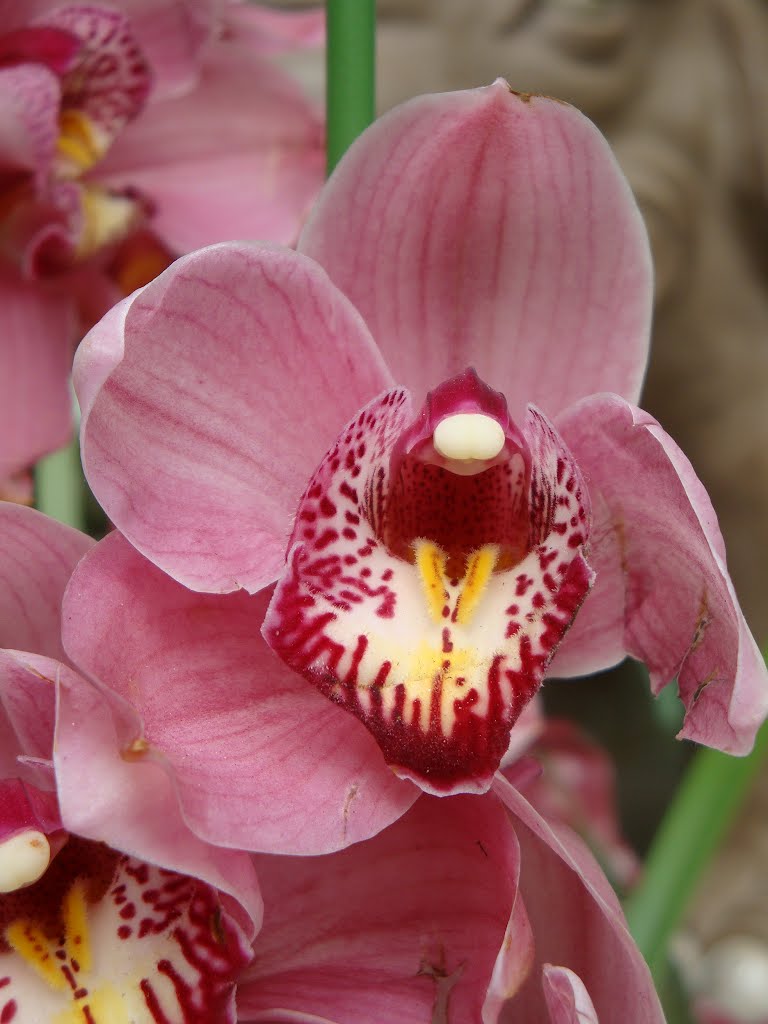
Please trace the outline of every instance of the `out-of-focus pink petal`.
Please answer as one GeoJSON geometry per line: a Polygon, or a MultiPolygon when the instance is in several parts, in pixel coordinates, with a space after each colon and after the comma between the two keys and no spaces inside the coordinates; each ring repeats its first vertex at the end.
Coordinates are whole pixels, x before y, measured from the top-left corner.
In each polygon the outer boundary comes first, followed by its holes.
{"type": "Polygon", "coordinates": [[[91,538],[34,510],[9,503],[0,503],[0,647],[14,648],[60,659],[65,655],[61,644],[61,600],[68,580],[77,562],[93,544],[91,538]]]}
{"type": "Polygon", "coordinates": [[[147,756],[160,758],[173,778],[185,818],[198,835],[217,844],[271,852],[313,854],[337,849],[371,836],[401,816],[419,794],[415,787],[397,780],[385,766],[375,742],[356,720],[329,702],[276,658],[259,634],[270,594],[199,595],[177,584],[136,553],[116,532],[101,542],[81,564],[67,591],[64,606],[64,643],[74,662],[129,703],[141,720],[141,737],[149,745],[147,756]]]}
{"type": "Polygon", "coordinates": [[[153,209],[153,227],[168,245],[180,253],[228,238],[261,238],[292,245],[324,178],[323,132],[319,116],[288,74],[242,47],[220,42],[210,49],[198,88],[187,94],[150,107],[121,134],[98,173],[100,182],[114,188],[132,187],[148,197],[153,209]]]}
{"type": "Polygon", "coordinates": [[[59,82],[53,73],[39,63],[0,68],[0,170],[5,174],[21,171],[31,172],[38,185],[41,184],[53,158],[58,130],[58,110],[60,98],[59,82]]]}
{"type": "Polygon", "coordinates": [[[471,91],[419,97],[384,116],[352,147],[328,183],[300,239],[299,249],[319,260],[362,313],[398,379],[418,393],[472,364],[483,378],[506,394],[512,416],[518,419],[528,401],[555,415],[572,401],[598,390],[612,390],[636,399],[646,359],[651,308],[651,268],[646,233],[632,195],[603,137],[583,115],[568,105],[545,98],[516,94],[500,79],[491,86],[471,91]]]}
{"type": "Polygon", "coordinates": [[[68,297],[50,291],[43,285],[25,282],[7,272],[0,272],[0,305],[3,311],[3,336],[0,348],[0,478],[27,467],[44,454],[65,444],[71,432],[71,400],[67,384],[70,366],[74,311],[68,297]]]}
{"type": "MultiPolygon", "coordinates": [[[[741,613],[727,570],[723,542],[712,505],[686,457],[652,417],[614,395],[598,395],[579,403],[559,418],[558,426],[584,473],[591,493],[600,492],[604,519],[597,529],[609,547],[618,545],[618,559],[612,554],[602,562],[603,581],[598,574],[595,606],[589,596],[578,616],[584,616],[590,632],[600,628],[599,616],[608,604],[601,591],[623,607],[625,623],[623,642],[626,653],[647,663],[655,693],[676,677],[687,714],[681,736],[740,755],[751,749],[755,732],[768,711],[768,672],[741,613]]],[[[599,661],[603,652],[598,646],[591,670],[604,667],[599,661]]]]}
{"type": "Polygon", "coordinates": [[[210,247],[181,259],[96,327],[79,347],[75,365],[75,385],[83,407],[82,440],[84,465],[90,484],[112,521],[137,548],[171,575],[193,588],[214,591],[257,590],[278,576],[300,492],[343,422],[390,382],[389,375],[358,314],[316,265],[291,251],[272,246],[229,243],[210,247]]]}
{"type": "Polygon", "coordinates": [[[238,40],[245,43],[253,50],[265,54],[320,47],[325,43],[325,11],[321,6],[307,10],[280,10],[262,5],[234,2],[225,9],[226,32],[234,33],[238,40]]]}
{"type": "Polygon", "coordinates": [[[237,915],[252,937],[261,923],[262,904],[257,878],[247,854],[210,845],[191,833],[181,814],[171,778],[162,763],[136,754],[134,742],[140,734],[140,721],[122,701],[107,698],[75,673],[65,669],[58,675],[58,705],[54,757],[62,821],[69,830],[165,868],[193,876],[232,896],[245,910],[237,915]]]}
{"type": "MultiPolygon", "coordinates": [[[[574,829],[587,843],[614,884],[627,888],[636,879],[639,869],[638,857],[622,836],[618,816],[613,765],[606,752],[570,721],[552,718],[545,721],[530,747],[530,755],[543,766],[543,771],[523,789],[528,800],[547,818],[561,820],[574,829]]],[[[514,778],[507,774],[510,781],[516,784],[514,778]]]]}
{"type": "Polygon", "coordinates": [[[0,777],[18,778],[42,789],[54,788],[47,764],[52,756],[55,712],[55,691],[52,681],[65,669],[57,661],[24,652],[0,650],[0,726],[3,742],[0,752],[0,777]]]}
{"type": "Polygon", "coordinates": [[[220,4],[217,0],[120,0],[119,6],[130,18],[131,24],[143,52],[152,67],[152,102],[176,95],[193,87],[197,81],[201,64],[202,51],[214,31],[220,4]]]}
{"type": "MultiPolygon", "coordinates": [[[[238,1003],[242,1021],[313,1020],[312,1014],[343,1024],[423,1024],[427,1021],[494,1022],[498,1016],[482,1013],[485,995],[514,899],[518,866],[517,847],[511,826],[498,802],[492,797],[421,798],[405,817],[373,839],[326,858],[293,860],[262,856],[255,859],[265,898],[265,924],[255,944],[255,961],[239,986],[238,1003]],[[291,1010],[297,1017],[279,1015],[291,1010]]],[[[527,950],[519,948],[513,954],[525,957],[527,950]]]]}
{"type": "MultiPolygon", "coordinates": [[[[578,837],[567,828],[546,821],[503,777],[497,776],[493,789],[514,816],[514,826],[521,848],[520,888],[536,941],[536,963],[542,966],[548,963],[564,966],[575,972],[586,986],[598,1015],[605,1021],[622,1020],[627,1007],[632,1007],[632,1024],[664,1024],[664,1018],[647,966],[628,931],[617,897],[593,857],[578,837]]],[[[528,981],[504,1011],[503,1024],[526,1024],[547,1019],[539,971],[534,967],[528,981]]]]}
{"type": "Polygon", "coordinates": [[[543,982],[545,999],[549,1013],[551,1024],[600,1024],[588,992],[579,977],[569,969],[546,964],[543,969],[543,982]]]}

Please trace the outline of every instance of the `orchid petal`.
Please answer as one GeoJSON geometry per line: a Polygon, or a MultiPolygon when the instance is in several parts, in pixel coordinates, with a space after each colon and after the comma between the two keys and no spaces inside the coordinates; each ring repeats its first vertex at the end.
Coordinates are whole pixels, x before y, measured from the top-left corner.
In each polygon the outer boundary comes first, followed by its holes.
{"type": "Polygon", "coordinates": [[[191,875],[232,896],[244,910],[237,916],[252,938],[261,924],[262,904],[258,883],[250,858],[239,851],[223,849],[204,842],[191,832],[182,817],[172,780],[161,763],[140,756],[135,741],[140,734],[140,720],[125,703],[99,691],[76,674],[63,668],[56,679],[59,704],[55,738],[54,758],[62,822],[71,831],[167,869],[191,875]]]}
{"type": "Polygon", "coordinates": [[[163,762],[174,783],[185,819],[199,836],[220,845],[285,853],[323,853],[369,837],[402,815],[419,794],[416,789],[395,779],[384,764],[373,740],[351,717],[329,703],[279,661],[267,647],[258,632],[270,594],[200,595],[181,587],[136,553],[117,533],[98,544],[74,574],[64,599],[64,645],[81,669],[122,697],[140,719],[138,757],[163,762]]]}
{"type": "Polygon", "coordinates": [[[120,7],[130,18],[131,27],[152,70],[152,103],[177,95],[194,87],[198,79],[204,56],[204,48],[215,32],[217,10],[220,6],[217,0],[120,0],[120,7]]]}
{"type": "Polygon", "coordinates": [[[183,96],[150,106],[117,140],[99,171],[99,181],[116,191],[129,187],[148,197],[153,208],[152,226],[172,249],[183,252],[229,238],[265,238],[281,244],[294,244],[304,218],[321,185],[324,172],[323,132],[319,115],[287,74],[244,48],[223,41],[210,48],[198,87],[183,96]]]}
{"type": "Polygon", "coordinates": [[[651,302],[651,271],[647,238],[638,209],[606,141],[585,117],[568,105],[542,97],[516,94],[500,79],[488,88],[416,98],[383,116],[350,149],[325,188],[300,239],[299,249],[318,260],[361,312],[399,381],[419,393],[470,365],[505,393],[515,419],[530,401],[552,416],[572,402],[599,389],[637,398],[647,355],[651,302]]]}
{"type": "Polygon", "coordinates": [[[546,964],[543,969],[544,995],[552,1024],[599,1024],[598,1018],[588,993],[583,983],[575,973],[565,968],[546,964]]]}
{"type": "Polygon", "coordinates": [[[545,818],[559,820],[569,825],[585,840],[596,855],[613,884],[626,888],[636,880],[640,867],[637,856],[622,836],[617,814],[614,765],[607,753],[572,722],[564,719],[549,718],[544,722],[539,734],[530,745],[530,756],[542,765],[541,774],[526,785],[517,784],[508,771],[507,778],[525,792],[527,798],[545,818]]]}
{"type": "Polygon", "coordinates": [[[49,657],[62,658],[60,605],[66,584],[77,562],[94,543],[89,537],[34,510],[12,504],[0,503],[0,646],[35,652],[49,657]]]}
{"type": "Polygon", "coordinates": [[[304,483],[337,433],[339,424],[391,381],[359,315],[312,261],[282,248],[228,242],[183,257],[98,325],[79,347],[75,364],[75,387],[83,402],[82,444],[85,474],[109,517],[139,550],[170,574],[192,588],[211,591],[258,590],[279,575],[292,514],[304,483]]]}
{"type": "Polygon", "coordinates": [[[71,356],[71,342],[74,312],[67,297],[48,290],[46,286],[24,282],[7,272],[0,272],[0,301],[3,311],[3,341],[0,347],[0,478],[26,468],[43,455],[65,444],[71,432],[71,401],[67,385],[71,356]]]}
{"type": "Polygon", "coordinates": [[[266,6],[247,3],[238,3],[229,5],[226,12],[226,21],[228,30],[235,33],[237,39],[257,52],[265,54],[276,54],[320,47],[325,43],[325,12],[321,7],[305,10],[279,10],[266,6]]]}
{"type": "MultiPolygon", "coordinates": [[[[518,871],[517,847],[511,826],[495,798],[456,797],[444,802],[423,796],[402,819],[375,838],[323,859],[255,858],[265,897],[265,922],[255,945],[255,960],[239,986],[238,1003],[242,1020],[314,1020],[314,1015],[344,1024],[421,1024],[425,1021],[497,1021],[497,1015],[482,1010],[497,953],[503,944],[518,871]]],[[[512,956],[526,959],[528,947],[511,949],[512,956]]]]}
{"type": "Polygon", "coordinates": [[[55,660],[19,651],[0,650],[0,727],[3,733],[3,746],[0,752],[0,777],[19,778],[39,788],[48,789],[54,788],[47,765],[52,755],[55,714],[55,691],[51,682],[64,668],[55,660]]]}
{"type": "MultiPolygon", "coordinates": [[[[646,964],[630,935],[617,898],[597,863],[579,838],[568,829],[542,818],[516,789],[498,775],[493,786],[495,793],[513,814],[514,826],[521,848],[520,889],[536,940],[536,960],[538,964],[557,964],[574,971],[587,988],[597,1014],[606,1021],[620,1019],[627,1006],[632,1006],[632,1024],[664,1024],[664,1017],[646,964]]],[[[547,1019],[540,978],[534,968],[528,980],[504,1013],[503,1024],[522,1024],[547,1019]]]]}
{"type": "MultiPolygon", "coordinates": [[[[580,612],[592,631],[599,627],[599,617],[606,605],[601,590],[623,606],[625,621],[623,644],[625,652],[647,664],[655,694],[676,676],[687,716],[680,735],[738,755],[748,752],[768,709],[768,673],[739,607],[725,564],[724,546],[712,505],[688,460],[654,419],[616,396],[600,394],[575,405],[557,421],[587,479],[591,492],[600,492],[606,517],[595,533],[610,546],[618,542],[620,557],[613,570],[597,580],[594,607],[591,595],[580,612]]],[[[591,670],[606,667],[599,662],[603,651],[598,645],[591,670]]],[[[610,567],[610,557],[601,568],[610,567]]]]}
{"type": "Polygon", "coordinates": [[[42,185],[54,155],[58,128],[58,112],[60,97],[60,87],[56,76],[44,66],[31,64],[0,68],[0,168],[4,174],[22,171],[32,173],[38,187],[42,185]]]}

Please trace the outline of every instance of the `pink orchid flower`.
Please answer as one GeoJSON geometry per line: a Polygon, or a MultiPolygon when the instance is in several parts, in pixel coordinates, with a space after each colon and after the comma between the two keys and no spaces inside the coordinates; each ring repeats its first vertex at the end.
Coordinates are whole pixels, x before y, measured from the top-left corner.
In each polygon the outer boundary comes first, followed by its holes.
{"type": "Polygon", "coordinates": [[[66,440],[72,428],[68,381],[74,343],[119,298],[151,279],[179,254],[220,239],[244,234],[290,244],[323,179],[322,122],[297,85],[265,55],[319,42],[323,15],[313,12],[290,15],[237,3],[125,0],[115,4],[64,4],[50,0],[19,3],[3,0],[0,4],[0,297],[5,315],[0,367],[0,484],[66,440]]]}
{"type": "MultiPolygon", "coordinates": [[[[582,1006],[634,1006],[639,1024],[661,1024],[663,1019],[644,963],[631,940],[612,890],[583,845],[568,829],[548,822],[502,778],[493,794],[444,800],[424,795],[396,823],[373,838],[326,857],[254,857],[203,843],[188,827],[185,807],[180,815],[165,757],[141,731],[146,725],[116,693],[90,686],[66,659],[59,638],[61,595],[75,563],[84,556],[64,601],[64,620],[91,617],[76,583],[98,555],[106,587],[120,579],[129,620],[119,631],[99,634],[95,648],[125,654],[140,691],[143,666],[159,664],[158,688],[173,677],[186,678],[189,653],[209,678],[236,682],[239,646],[228,634],[232,597],[194,594],[166,578],[115,534],[99,544],[31,510],[0,504],[1,639],[39,652],[0,650],[0,729],[3,735],[0,793],[0,878],[8,895],[0,895],[2,1000],[7,1021],[25,1020],[29,1008],[83,1013],[86,1007],[100,1023],[129,1008],[133,1021],[228,1022],[236,982],[238,1020],[340,1024],[383,1024],[541,1021],[576,1022],[582,1006]],[[153,596],[164,582],[177,593],[175,608],[153,596]],[[253,865],[266,901],[263,928],[249,945],[262,914],[253,865]],[[552,892],[558,913],[540,896],[552,892]],[[182,591],[195,603],[177,604],[182,591]],[[144,643],[139,663],[131,654],[144,643]]],[[[266,777],[266,793],[253,792],[252,803],[266,800],[285,829],[291,807],[275,799],[266,777]]],[[[186,702],[193,707],[202,696],[191,678],[186,702]]],[[[198,748],[189,736],[187,760],[196,760],[198,748]]]]}
{"type": "Polygon", "coordinates": [[[17,1024],[39,1020],[109,1022],[235,1022],[235,981],[252,956],[251,942],[261,922],[262,904],[253,864],[245,853],[215,848],[197,839],[183,823],[168,777],[158,764],[130,762],[130,750],[120,748],[118,736],[131,723],[67,663],[60,642],[60,601],[69,573],[93,541],[29,509],[0,503],[0,713],[0,1021],[17,1024]],[[77,779],[107,772],[111,787],[98,804],[77,779]]]}
{"type": "MultiPolygon", "coordinates": [[[[364,724],[376,742],[394,774],[435,795],[487,791],[508,745],[511,727],[548,673],[571,676],[604,669],[628,654],[647,662],[656,692],[675,677],[687,712],[681,735],[735,753],[747,752],[768,705],[767,673],[735,599],[714,512],[688,461],[658,424],[635,406],[647,354],[651,291],[647,238],[632,196],[602,136],[577,110],[553,100],[515,94],[502,80],[484,89],[417,98],[380,119],[352,148],[326,186],[295,251],[235,242],[192,253],[110,312],[80,347],[74,376],[83,411],[82,444],[86,475],[112,521],[141,553],[188,588],[228,597],[255,652],[238,667],[239,689],[221,681],[190,729],[210,763],[223,760],[204,739],[207,721],[244,757],[246,744],[233,723],[259,714],[256,699],[271,692],[274,664],[255,656],[258,630],[296,676],[281,674],[299,692],[298,674],[364,724]]],[[[301,798],[301,780],[329,772],[322,756],[352,757],[342,716],[308,714],[298,731],[274,706],[271,736],[292,751],[283,788],[290,805],[301,798]]],[[[102,600],[96,571],[81,581],[101,624],[79,629],[118,629],[124,603],[102,600]]],[[[172,748],[182,740],[168,700],[155,703],[154,728],[172,748]]],[[[354,809],[382,807],[373,794],[354,789],[354,809]]],[[[183,762],[190,783],[203,769],[183,762]]]]}

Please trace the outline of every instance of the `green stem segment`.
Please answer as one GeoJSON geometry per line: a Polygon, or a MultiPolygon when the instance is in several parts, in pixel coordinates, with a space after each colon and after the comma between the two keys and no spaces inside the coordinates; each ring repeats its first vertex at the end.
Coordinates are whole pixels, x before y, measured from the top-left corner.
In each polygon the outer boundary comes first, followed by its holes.
{"type": "Polygon", "coordinates": [[[374,120],[375,112],[375,0],[327,0],[327,84],[326,88],[327,138],[327,168],[329,174],[350,144],[374,120]]]}
{"type": "Polygon", "coordinates": [[[68,446],[40,460],[35,468],[35,504],[38,509],[51,517],[80,530],[84,530],[85,508],[85,491],[80,464],[79,446],[76,437],[68,446]]]}
{"type": "Polygon", "coordinates": [[[661,982],[665,974],[668,941],[686,909],[697,883],[735,816],[768,749],[768,726],[764,726],[758,735],[754,750],[747,758],[737,758],[705,748],[697,753],[656,835],[646,862],[642,881],[632,894],[625,908],[632,933],[657,982],[661,982]]]}

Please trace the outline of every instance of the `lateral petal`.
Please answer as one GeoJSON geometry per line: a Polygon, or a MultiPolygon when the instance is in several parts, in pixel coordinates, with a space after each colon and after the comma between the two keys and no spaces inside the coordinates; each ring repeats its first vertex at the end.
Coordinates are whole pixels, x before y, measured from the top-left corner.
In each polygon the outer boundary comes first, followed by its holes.
{"type": "MultiPolygon", "coordinates": [[[[652,417],[615,395],[597,395],[574,406],[560,417],[557,424],[585,474],[590,490],[601,493],[603,522],[595,531],[596,544],[618,545],[619,558],[602,560],[603,574],[580,613],[584,628],[598,629],[607,605],[600,592],[613,594],[624,609],[623,650],[647,664],[654,693],[676,678],[687,715],[680,736],[739,755],[750,751],[756,731],[768,712],[768,672],[744,619],[727,572],[723,542],[711,502],[685,455],[652,417]]],[[[604,666],[599,645],[593,652],[592,671],[604,666]]],[[[561,655],[567,657],[568,639],[561,655]]]]}

